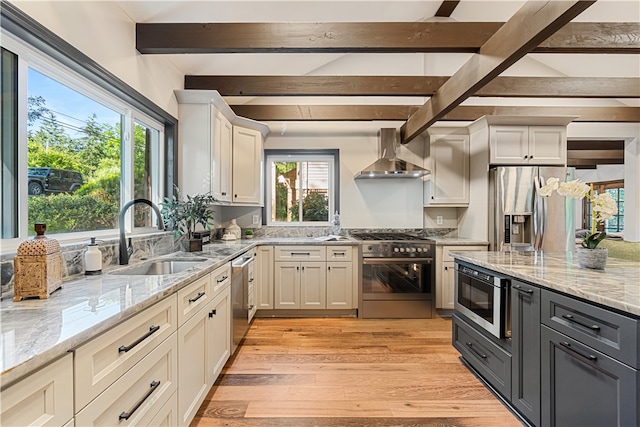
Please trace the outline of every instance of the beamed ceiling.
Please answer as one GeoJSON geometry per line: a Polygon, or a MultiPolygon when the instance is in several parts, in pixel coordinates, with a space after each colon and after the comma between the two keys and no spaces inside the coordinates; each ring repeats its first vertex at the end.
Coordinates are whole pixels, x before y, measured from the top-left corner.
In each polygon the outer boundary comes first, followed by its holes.
{"type": "MultiPolygon", "coordinates": [[[[185,75],[185,90],[218,90],[238,115],[266,122],[317,121],[397,121],[405,144],[439,121],[472,121],[484,115],[573,115],[586,122],[640,122],[640,3],[634,0],[566,1],[319,1],[238,1],[168,2],[118,1],[136,23],[137,50],[144,55],[167,55],[185,75]]],[[[620,162],[618,141],[603,141],[600,147],[609,153],[596,156],[597,147],[569,149],[575,166],[585,166],[592,158],[611,163],[620,162]]]]}

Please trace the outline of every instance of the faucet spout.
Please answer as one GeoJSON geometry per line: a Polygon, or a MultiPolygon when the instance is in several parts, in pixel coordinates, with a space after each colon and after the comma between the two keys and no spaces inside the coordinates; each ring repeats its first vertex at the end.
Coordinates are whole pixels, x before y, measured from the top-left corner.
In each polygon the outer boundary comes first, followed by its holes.
{"type": "Polygon", "coordinates": [[[119,265],[127,265],[130,257],[133,252],[133,249],[131,245],[131,239],[129,239],[129,244],[127,245],[125,234],[124,220],[126,212],[133,205],[140,203],[150,206],[155,212],[158,218],[158,230],[164,230],[164,226],[159,208],[152,202],[146,199],[138,198],[139,199],[134,199],[126,203],[122,208],[119,215],[119,265]]]}

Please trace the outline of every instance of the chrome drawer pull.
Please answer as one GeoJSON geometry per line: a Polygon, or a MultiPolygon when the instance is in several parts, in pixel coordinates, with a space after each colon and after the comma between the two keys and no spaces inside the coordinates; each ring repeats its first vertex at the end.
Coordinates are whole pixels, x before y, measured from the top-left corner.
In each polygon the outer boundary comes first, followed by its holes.
{"type": "Polygon", "coordinates": [[[591,325],[587,324],[575,319],[573,315],[567,314],[566,315],[562,315],[563,318],[569,321],[577,324],[586,328],[590,329],[594,331],[598,331],[601,329],[600,326],[596,325],[591,325]]]}
{"type": "Polygon", "coordinates": [[[591,354],[587,355],[583,354],[575,349],[571,347],[570,343],[566,342],[560,342],[560,346],[561,345],[567,350],[573,353],[583,359],[590,362],[595,362],[597,361],[597,357],[591,354]]]}
{"type": "Polygon", "coordinates": [[[478,356],[483,359],[486,359],[487,357],[488,356],[482,353],[481,353],[474,348],[472,343],[471,342],[467,342],[466,344],[472,352],[473,352],[478,356]]]}
{"type": "Polygon", "coordinates": [[[160,330],[160,326],[156,326],[152,325],[147,333],[128,346],[120,346],[118,350],[120,354],[120,352],[127,352],[129,351],[146,339],[159,330],[160,330]]]}
{"type": "Polygon", "coordinates": [[[533,294],[534,292],[533,290],[527,289],[522,288],[520,285],[515,285],[512,287],[521,292],[529,294],[533,294]]]}
{"type": "Polygon", "coordinates": [[[124,420],[128,420],[134,413],[144,402],[155,390],[160,384],[160,381],[154,381],[150,384],[150,388],[140,400],[132,407],[130,411],[126,412],[122,412],[119,416],[120,421],[124,420]]]}
{"type": "Polygon", "coordinates": [[[191,298],[188,300],[190,304],[191,303],[195,302],[207,294],[204,292],[199,292],[196,297],[191,298]]]}

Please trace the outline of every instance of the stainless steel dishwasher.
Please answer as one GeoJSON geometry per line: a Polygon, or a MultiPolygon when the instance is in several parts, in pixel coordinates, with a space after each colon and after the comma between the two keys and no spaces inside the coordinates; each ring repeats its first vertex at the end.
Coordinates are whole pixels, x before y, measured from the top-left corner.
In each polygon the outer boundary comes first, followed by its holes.
{"type": "Polygon", "coordinates": [[[251,278],[250,275],[250,268],[254,260],[252,252],[248,252],[232,261],[232,279],[231,283],[232,309],[232,354],[233,354],[249,329],[250,323],[249,310],[250,312],[249,301],[249,286],[251,278]]]}

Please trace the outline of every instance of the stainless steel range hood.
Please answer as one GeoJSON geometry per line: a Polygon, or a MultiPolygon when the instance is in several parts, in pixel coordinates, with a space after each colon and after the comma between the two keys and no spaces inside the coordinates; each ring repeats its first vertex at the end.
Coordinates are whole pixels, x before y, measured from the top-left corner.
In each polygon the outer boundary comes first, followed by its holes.
{"type": "Polygon", "coordinates": [[[382,128],[378,133],[380,148],[380,158],[376,161],[356,174],[354,178],[357,179],[406,178],[418,178],[430,174],[430,171],[421,167],[405,161],[396,157],[396,151],[400,143],[396,128],[382,128]]]}

